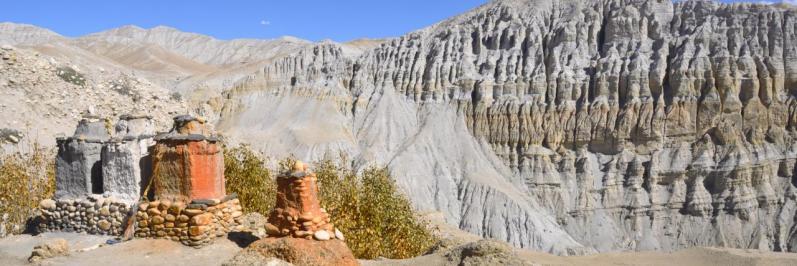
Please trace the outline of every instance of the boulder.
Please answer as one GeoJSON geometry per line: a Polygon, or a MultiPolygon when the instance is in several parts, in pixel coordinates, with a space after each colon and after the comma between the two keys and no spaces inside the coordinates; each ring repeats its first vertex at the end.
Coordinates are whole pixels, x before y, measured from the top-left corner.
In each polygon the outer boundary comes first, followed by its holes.
{"type": "Polygon", "coordinates": [[[259,253],[254,251],[247,251],[241,252],[231,259],[221,265],[224,266],[290,266],[295,265],[276,258],[271,258],[265,257],[259,253]]]}
{"type": "Polygon", "coordinates": [[[50,199],[45,199],[40,202],[39,206],[41,209],[50,210],[54,210],[56,207],[56,203],[54,200],[50,199]]]}
{"type": "Polygon", "coordinates": [[[313,235],[314,239],[322,241],[325,241],[330,239],[330,233],[324,230],[318,230],[320,231],[316,231],[313,235]]]}
{"type": "Polygon", "coordinates": [[[213,214],[209,213],[204,213],[204,214],[193,216],[191,219],[191,224],[194,225],[206,225],[210,224],[213,220],[213,214]]]}
{"type": "Polygon", "coordinates": [[[505,243],[495,240],[485,239],[479,241],[466,244],[450,250],[444,255],[450,263],[450,265],[532,265],[531,262],[525,261],[518,257],[511,247],[505,243]]]}
{"type": "MultiPolygon", "coordinates": [[[[359,263],[344,242],[339,240],[319,241],[288,237],[280,238],[265,238],[252,243],[248,247],[237,254],[231,261],[242,261],[244,257],[258,256],[264,258],[275,258],[296,265],[359,265],[359,263]]],[[[231,265],[243,265],[241,264],[228,264],[231,265]]]]}
{"type": "Polygon", "coordinates": [[[41,260],[60,256],[64,256],[69,255],[69,247],[68,242],[64,239],[54,239],[42,244],[35,246],[28,260],[33,263],[41,261],[41,260]]]}
{"type": "Polygon", "coordinates": [[[101,230],[105,231],[108,231],[111,227],[111,223],[106,220],[101,220],[98,222],[98,226],[101,230]]]}

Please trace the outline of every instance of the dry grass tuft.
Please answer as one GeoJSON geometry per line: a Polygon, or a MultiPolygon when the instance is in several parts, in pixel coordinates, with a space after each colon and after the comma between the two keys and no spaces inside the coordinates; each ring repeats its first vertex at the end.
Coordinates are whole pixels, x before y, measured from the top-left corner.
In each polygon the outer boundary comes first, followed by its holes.
{"type": "Polygon", "coordinates": [[[328,161],[322,161],[316,166],[321,195],[321,204],[330,214],[335,225],[346,234],[346,242],[358,258],[371,259],[382,257],[398,259],[414,257],[422,254],[430,248],[437,240],[432,233],[428,224],[419,218],[412,208],[410,201],[405,195],[401,193],[385,167],[368,167],[358,175],[352,167],[328,161]]]}
{"type": "Polygon", "coordinates": [[[226,179],[225,184],[228,194],[233,193],[237,193],[242,206],[245,212],[257,212],[267,216],[275,203],[276,191],[276,184],[269,170],[265,165],[265,161],[247,146],[240,146],[233,148],[225,148],[224,152],[225,176],[226,179]]]}
{"type": "Polygon", "coordinates": [[[1,230],[7,233],[14,234],[22,233],[26,228],[27,221],[34,216],[34,212],[41,200],[52,198],[55,190],[55,173],[54,154],[34,143],[30,153],[18,153],[0,156],[0,213],[3,217],[0,222],[1,230]]]}

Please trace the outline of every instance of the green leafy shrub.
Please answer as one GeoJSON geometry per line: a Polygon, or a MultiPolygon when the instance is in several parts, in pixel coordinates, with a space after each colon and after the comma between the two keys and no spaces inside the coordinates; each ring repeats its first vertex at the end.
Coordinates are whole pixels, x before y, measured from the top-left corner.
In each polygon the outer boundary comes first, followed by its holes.
{"type": "Polygon", "coordinates": [[[0,216],[7,215],[7,219],[1,223],[5,232],[15,234],[22,233],[26,228],[26,222],[34,215],[34,211],[38,206],[39,202],[44,199],[52,198],[55,190],[55,175],[54,154],[50,151],[44,149],[34,143],[32,152],[11,154],[0,157],[0,216]]]}
{"type": "MultiPolygon", "coordinates": [[[[319,184],[321,204],[331,216],[332,221],[345,235],[347,244],[357,258],[370,259],[378,257],[397,258],[406,258],[421,255],[434,244],[436,240],[427,224],[418,217],[412,208],[410,202],[398,189],[386,168],[373,167],[366,169],[358,175],[345,157],[341,157],[338,164],[330,160],[318,162],[311,168],[317,175],[319,184]]],[[[255,211],[268,216],[275,203],[275,182],[263,160],[250,150],[243,148],[234,148],[225,150],[225,174],[228,193],[237,192],[246,212],[255,211]]],[[[279,172],[290,171],[296,159],[289,157],[279,162],[279,172]]]]}
{"type": "Polygon", "coordinates": [[[84,76],[80,73],[70,67],[58,67],[56,70],[56,75],[60,77],[63,80],[70,83],[80,86],[86,85],[86,80],[84,76]]]}

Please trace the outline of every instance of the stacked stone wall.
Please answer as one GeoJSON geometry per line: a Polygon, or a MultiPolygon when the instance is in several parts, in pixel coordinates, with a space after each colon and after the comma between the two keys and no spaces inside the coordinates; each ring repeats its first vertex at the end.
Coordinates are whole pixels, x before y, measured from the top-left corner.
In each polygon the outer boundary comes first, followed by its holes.
{"type": "Polygon", "coordinates": [[[135,236],[141,238],[156,238],[177,241],[189,246],[200,247],[211,243],[216,237],[223,237],[232,230],[242,230],[241,226],[242,208],[236,196],[230,196],[220,200],[195,200],[187,204],[181,201],[158,200],[140,203],[138,211],[136,215],[137,225],[135,236]]]}
{"type": "Polygon", "coordinates": [[[40,220],[38,226],[39,232],[60,231],[85,233],[101,235],[112,235],[117,236],[123,233],[127,218],[130,212],[130,205],[124,202],[111,198],[107,198],[100,196],[92,196],[84,199],[66,199],[54,200],[48,199],[40,202],[40,220]]]}

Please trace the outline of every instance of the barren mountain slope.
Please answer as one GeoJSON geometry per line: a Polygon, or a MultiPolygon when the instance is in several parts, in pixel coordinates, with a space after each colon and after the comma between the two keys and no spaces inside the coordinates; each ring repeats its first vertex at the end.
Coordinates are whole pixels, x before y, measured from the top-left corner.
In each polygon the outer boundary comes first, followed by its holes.
{"type": "MultiPolygon", "coordinates": [[[[149,29],[144,29],[134,26],[127,26],[76,38],[67,38],[49,30],[30,25],[4,22],[0,24],[0,44],[8,44],[40,53],[44,57],[49,57],[53,60],[96,70],[82,73],[90,78],[96,73],[114,73],[150,82],[157,86],[171,91],[170,96],[185,99],[191,111],[215,119],[221,106],[221,91],[231,86],[234,81],[247,76],[256,71],[275,57],[283,57],[303,47],[312,46],[310,42],[291,37],[284,37],[272,40],[255,40],[241,39],[228,41],[218,40],[204,35],[181,32],[175,29],[161,26],[149,29]]],[[[379,44],[382,40],[367,40],[363,39],[342,45],[349,55],[355,56],[379,44]]]]}
{"type": "Polygon", "coordinates": [[[172,116],[186,112],[187,108],[183,102],[172,99],[168,91],[149,82],[122,73],[103,70],[93,66],[60,61],[34,51],[5,45],[0,48],[0,124],[2,125],[0,141],[4,148],[10,148],[9,143],[37,141],[46,146],[54,146],[56,135],[71,135],[78,120],[87,114],[115,119],[124,114],[146,114],[154,117],[160,128],[165,129],[170,125],[172,116]]]}
{"type": "Polygon", "coordinates": [[[21,24],[6,22],[0,22],[0,42],[6,44],[28,44],[32,45],[63,41],[65,38],[58,34],[50,30],[26,24],[21,24]]]}
{"type": "Polygon", "coordinates": [[[795,167],[797,152],[795,140],[797,67],[796,11],[778,6],[742,4],[727,5],[709,1],[686,1],[676,4],[660,0],[558,1],[495,1],[457,17],[389,41],[357,57],[347,56],[338,44],[321,44],[276,61],[227,91],[220,127],[233,137],[250,143],[277,157],[290,152],[310,160],[343,151],[362,161],[387,164],[405,191],[421,209],[437,209],[447,214],[448,222],[479,235],[505,240],[517,246],[557,253],[576,253],[588,250],[670,250],[692,246],[719,246],[797,251],[795,167]]]}
{"type": "Polygon", "coordinates": [[[114,60],[125,66],[146,72],[155,80],[189,97],[197,87],[205,86],[213,88],[229,87],[234,81],[253,71],[273,58],[287,55],[312,43],[307,41],[290,37],[271,40],[238,39],[227,41],[220,40],[204,35],[182,32],[173,28],[160,26],[149,29],[144,29],[134,26],[127,26],[80,37],[73,41],[74,45],[114,60]],[[163,73],[164,68],[173,73],[163,73]]]}
{"type": "Polygon", "coordinates": [[[34,50],[62,61],[94,66],[98,69],[121,73],[151,82],[170,91],[176,96],[186,100],[192,111],[213,119],[217,116],[222,89],[231,86],[235,80],[243,78],[269,62],[271,58],[284,56],[312,43],[292,37],[287,37],[271,40],[252,40],[244,39],[225,41],[198,34],[182,32],[172,28],[161,26],[149,29],[144,29],[134,26],[127,26],[76,38],[66,38],[51,31],[30,25],[10,23],[0,23],[0,44],[9,44],[34,50]]]}
{"type": "Polygon", "coordinates": [[[298,48],[312,44],[311,42],[291,37],[284,37],[272,40],[240,39],[228,41],[219,40],[205,35],[183,32],[173,28],[162,26],[146,29],[135,26],[125,26],[118,28],[88,35],[77,39],[78,44],[92,45],[98,42],[104,42],[134,46],[145,44],[157,45],[176,54],[203,64],[214,65],[218,66],[265,60],[292,52],[298,48]]]}

